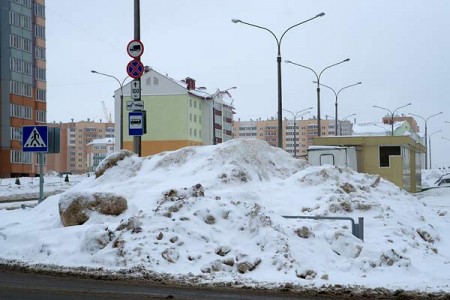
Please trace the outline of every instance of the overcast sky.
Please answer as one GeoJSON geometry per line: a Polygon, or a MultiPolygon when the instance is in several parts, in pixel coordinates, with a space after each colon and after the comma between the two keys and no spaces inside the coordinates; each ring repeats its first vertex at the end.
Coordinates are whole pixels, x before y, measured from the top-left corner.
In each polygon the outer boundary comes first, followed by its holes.
{"type": "MultiPolygon", "coordinates": [[[[344,90],[339,97],[339,118],[354,114],[358,123],[380,121],[387,111],[372,107],[376,105],[393,110],[411,101],[412,105],[397,112],[418,114],[426,118],[440,111],[444,114],[428,119],[428,134],[443,130],[432,135],[432,166],[450,166],[449,150],[450,142],[440,137],[450,138],[450,110],[450,2],[446,0],[421,1],[417,0],[390,1],[328,0],[305,1],[295,0],[234,0],[220,1],[198,0],[141,0],[141,39],[146,49],[142,57],[143,63],[175,79],[195,78],[198,86],[205,86],[210,89],[236,87],[232,92],[237,113],[234,118],[244,120],[277,117],[277,89],[276,40],[267,31],[245,25],[232,23],[230,19],[235,18],[271,29],[278,37],[288,28],[322,12],[326,15],[291,29],[282,40],[281,49],[282,58],[310,67],[319,73],[323,68],[347,58],[352,60],[327,70],[321,76],[321,82],[336,89],[361,81],[363,84],[344,90]]],[[[120,87],[115,80],[90,73],[92,69],[116,76],[121,81],[126,78],[126,65],[131,59],[126,52],[126,46],[134,37],[133,0],[122,1],[98,0],[46,0],[47,46],[48,121],[62,122],[105,119],[100,101],[104,101],[113,116],[113,92],[120,87]]],[[[282,63],[283,91],[283,108],[294,112],[313,106],[312,115],[316,115],[317,103],[314,72],[290,64],[282,63]]],[[[321,116],[334,115],[334,93],[323,87],[321,95],[321,116]]],[[[416,119],[423,132],[424,120],[416,119]]]]}

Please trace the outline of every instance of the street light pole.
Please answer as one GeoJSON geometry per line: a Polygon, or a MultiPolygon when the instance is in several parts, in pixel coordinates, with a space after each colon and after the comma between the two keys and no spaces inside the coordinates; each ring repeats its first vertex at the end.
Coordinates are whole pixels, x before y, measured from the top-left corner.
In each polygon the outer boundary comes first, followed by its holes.
{"type": "Polygon", "coordinates": [[[285,61],[285,63],[288,63],[301,67],[311,70],[315,75],[317,80],[317,114],[318,134],[319,138],[321,135],[320,104],[320,78],[323,72],[328,69],[334,66],[336,66],[342,63],[350,61],[350,58],[348,58],[336,63],[328,66],[323,69],[319,74],[313,69],[307,66],[302,65],[288,60],[285,61]]]}
{"type": "Polygon", "coordinates": [[[130,76],[125,77],[123,81],[122,82],[117,78],[115,76],[96,71],[97,70],[91,70],[91,74],[92,73],[112,78],[116,80],[119,83],[120,87],[120,107],[119,111],[120,115],[120,121],[119,140],[119,150],[123,149],[123,87],[125,80],[130,76]]]}
{"type": "Polygon", "coordinates": [[[352,113],[354,114],[351,114],[341,119],[339,123],[341,124],[339,124],[340,132],[340,136],[342,136],[342,121],[344,121],[348,118],[356,115],[356,113],[352,113]]]}
{"type": "Polygon", "coordinates": [[[299,116],[301,116],[306,114],[310,112],[308,111],[313,108],[311,107],[305,109],[295,112],[295,113],[289,110],[283,109],[285,111],[292,114],[294,123],[294,156],[296,159],[297,155],[297,146],[296,148],[297,142],[296,125],[296,119],[299,113],[304,112],[304,113],[299,116]]]}
{"type": "Polygon", "coordinates": [[[442,132],[442,130],[437,130],[439,131],[436,131],[430,134],[428,138],[429,138],[428,142],[429,148],[428,153],[429,151],[429,157],[430,163],[429,165],[431,170],[432,168],[432,162],[431,149],[432,151],[431,142],[431,136],[437,133],[442,132]]]}
{"type": "Polygon", "coordinates": [[[385,110],[389,112],[391,116],[391,136],[394,136],[394,115],[396,111],[407,106],[411,105],[411,103],[408,103],[408,104],[401,106],[397,108],[392,111],[386,108],[375,105],[372,107],[385,110]]]}
{"type": "MultiPolygon", "coordinates": [[[[346,86],[342,88],[337,92],[332,88],[324,84],[320,84],[319,82],[319,85],[323,86],[331,90],[332,90],[335,95],[335,133],[336,137],[338,134],[338,128],[337,130],[338,122],[338,97],[340,92],[345,89],[358,85],[362,84],[362,82],[357,82],[357,83],[346,86]]],[[[313,83],[318,83],[315,81],[313,81],[313,83]]],[[[340,131],[341,133],[341,130],[340,131]]]]}
{"type": "Polygon", "coordinates": [[[232,19],[231,21],[234,23],[240,23],[267,31],[275,38],[277,45],[277,74],[278,96],[278,115],[277,113],[278,121],[278,147],[283,148],[282,123],[282,95],[281,62],[282,61],[281,54],[281,43],[283,38],[288,31],[293,28],[312,20],[325,15],[323,12],[315,16],[302,22],[296,24],[292,26],[285,30],[279,39],[270,29],[257,25],[246,22],[239,19],[232,19]]]}
{"type": "Polygon", "coordinates": [[[416,114],[410,113],[409,114],[411,115],[420,118],[424,121],[425,131],[425,137],[424,135],[425,141],[425,152],[426,150],[425,157],[425,169],[429,169],[428,168],[428,147],[427,141],[428,143],[427,136],[427,130],[428,132],[427,126],[428,120],[433,117],[439,115],[443,113],[444,112],[441,112],[434,114],[425,118],[425,117],[416,114]]]}

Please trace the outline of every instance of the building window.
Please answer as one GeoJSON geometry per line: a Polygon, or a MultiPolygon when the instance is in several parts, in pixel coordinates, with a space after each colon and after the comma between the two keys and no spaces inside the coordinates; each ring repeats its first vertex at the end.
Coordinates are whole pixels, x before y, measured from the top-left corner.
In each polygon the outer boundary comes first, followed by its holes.
{"type": "Polygon", "coordinates": [[[46,112],[44,111],[36,110],[36,121],[42,123],[46,123],[46,112]]]}
{"type": "Polygon", "coordinates": [[[29,8],[31,8],[31,0],[13,0],[15,3],[25,6],[29,8]]]}
{"type": "Polygon", "coordinates": [[[43,81],[46,81],[46,70],[44,69],[39,68],[35,68],[35,73],[36,79],[43,81]]]}
{"type": "Polygon", "coordinates": [[[31,107],[14,104],[10,104],[10,116],[13,117],[23,118],[28,119],[32,119],[32,109],[31,107]]]}
{"type": "Polygon", "coordinates": [[[22,150],[11,150],[10,154],[11,152],[10,162],[13,163],[31,164],[32,160],[31,152],[22,152],[22,150]]]}
{"type": "Polygon", "coordinates": [[[32,45],[31,40],[21,37],[11,34],[10,35],[10,47],[25,51],[26,52],[31,53],[32,45]]]}
{"type": "Polygon", "coordinates": [[[40,17],[45,18],[45,6],[41,5],[42,4],[35,3],[34,7],[34,11],[35,15],[40,16],[40,17]]]}
{"type": "Polygon", "coordinates": [[[153,81],[154,85],[158,85],[159,83],[159,79],[157,77],[153,77],[153,81]]]}
{"type": "Polygon", "coordinates": [[[46,99],[46,90],[38,89],[36,91],[36,99],[39,101],[44,101],[45,103],[46,99]]]}
{"type": "Polygon", "coordinates": [[[146,85],[149,85],[150,87],[151,83],[151,77],[148,77],[146,80],[146,85]]]}
{"type": "Polygon", "coordinates": [[[22,128],[20,127],[11,127],[11,140],[16,140],[21,141],[22,137],[22,128]]]}
{"type": "Polygon", "coordinates": [[[35,47],[35,58],[43,60],[46,60],[46,49],[42,47],[36,46],[35,47]]]}
{"type": "Polygon", "coordinates": [[[12,57],[10,59],[10,70],[13,71],[20,73],[26,74],[28,75],[32,75],[32,63],[30,62],[23,61],[23,60],[12,57]]]}
{"type": "Polygon", "coordinates": [[[401,155],[401,150],[400,146],[380,146],[379,149],[379,155],[380,167],[390,167],[390,156],[393,155],[401,155]]]}
{"type": "Polygon", "coordinates": [[[39,25],[35,25],[35,37],[36,37],[40,38],[45,39],[45,27],[39,25]]]}
{"type": "Polygon", "coordinates": [[[28,84],[21,82],[14,81],[10,81],[10,93],[22,96],[31,97],[32,95],[32,86],[29,84],[28,84]]]}

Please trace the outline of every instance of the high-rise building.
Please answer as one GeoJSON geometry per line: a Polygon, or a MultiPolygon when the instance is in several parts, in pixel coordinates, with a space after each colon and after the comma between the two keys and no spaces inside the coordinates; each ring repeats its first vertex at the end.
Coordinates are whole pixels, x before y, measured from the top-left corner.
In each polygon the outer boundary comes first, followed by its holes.
{"type": "Polygon", "coordinates": [[[23,126],[36,124],[41,125],[46,125],[46,53],[45,30],[45,0],[0,0],[0,152],[0,178],[23,176],[33,176],[38,173],[37,156],[29,152],[22,152],[21,138],[23,126]]]}

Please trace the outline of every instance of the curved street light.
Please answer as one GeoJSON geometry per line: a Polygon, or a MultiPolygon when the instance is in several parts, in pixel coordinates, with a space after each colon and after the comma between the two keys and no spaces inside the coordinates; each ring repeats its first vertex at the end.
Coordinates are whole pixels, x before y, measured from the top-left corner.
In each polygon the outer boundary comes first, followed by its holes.
{"type": "Polygon", "coordinates": [[[386,108],[375,105],[372,107],[385,110],[389,112],[391,116],[391,135],[394,136],[394,115],[396,111],[400,109],[408,106],[412,104],[410,103],[407,104],[399,107],[398,107],[392,111],[386,108]]]}
{"type": "Polygon", "coordinates": [[[325,13],[323,12],[311,18],[296,24],[290,27],[284,31],[279,39],[270,29],[257,25],[246,22],[239,19],[232,19],[231,21],[234,23],[241,23],[246,25],[264,30],[268,32],[275,38],[277,45],[277,71],[278,93],[278,147],[281,148],[283,147],[282,126],[282,90],[281,67],[281,60],[282,62],[281,53],[281,43],[283,38],[288,31],[293,28],[310,21],[317,18],[325,15],[325,13]]]}
{"type": "Polygon", "coordinates": [[[289,63],[297,66],[311,70],[315,75],[317,80],[316,82],[317,84],[317,113],[318,133],[319,138],[321,135],[321,130],[320,109],[320,78],[323,72],[328,69],[334,66],[336,66],[342,63],[350,61],[350,58],[348,58],[336,63],[328,66],[321,70],[319,74],[313,69],[307,66],[306,66],[293,62],[289,60],[285,60],[285,63],[289,63]]]}
{"type": "Polygon", "coordinates": [[[285,111],[291,114],[292,114],[294,123],[294,156],[296,159],[297,155],[297,146],[296,148],[297,143],[296,138],[297,140],[296,129],[296,119],[298,115],[300,116],[302,116],[308,114],[312,108],[313,107],[308,107],[308,108],[295,112],[295,113],[289,110],[283,109],[285,111]],[[303,113],[301,114],[299,115],[299,113],[303,113]]]}
{"type": "MultiPolygon", "coordinates": [[[[444,112],[441,112],[425,117],[415,114],[411,113],[408,114],[419,118],[420,118],[424,121],[425,131],[425,137],[424,135],[425,141],[425,169],[428,169],[428,165],[427,161],[428,161],[427,157],[429,156],[428,153],[428,146],[427,141],[428,143],[427,136],[427,124],[429,119],[433,117],[437,116],[443,113],[444,112]]],[[[431,162],[431,159],[430,160],[431,162]]],[[[431,163],[430,164],[431,166],[431,163]]]]}
{"type": "Polygon", "coordinates": [[[431,142],[431,136],[437,133],[442,132],[442,130],[437,130],[439,131],[436,131],[432,133],[428,136],[428,140],[429,150],[428,148],[429,156],[430,163],[429,166],[430,164],[430,169],[432,169],[432,159],[431,159],[432,157],[431,152],[432,154],[431,149],[432,151],[431,142]]]}
{"type": "Polygon", "coordinates": [[[352,113],[354,114],[351,114],[345,117],[340,120],[340,127],[339,125],[340,131],[340,136],[342,136],[342,121],[345,121],[346,119],[356,115],[356,113],[352,113]]]}
{"type": "Polygon", "coordinates": [[[93,70],[91,70],[91,74],[92,73],[112,78],[116,80],[119,83],[120,87],[121,94],[120,95],[120,107],[119,111],[120,115],[120,122],[119,141],[119,150],[123,149],[123,86],[125,82],[125,80],[130,76],[125,77],[123,81],[122,82],[116,77],[115,76],[93,70]]]}
{"type": "MultiPolygon", "coordinates": [[[[362,84],[362,82],[357,82],[357,83],[346,86],[342,88],[337,92],[332,88],[324,84],[319,83],[319,85],[323,86],[331,90],[332,90],[335,95],[335,133],[336,137],[338,135],[337,131],[338,121],[338,97],[340,92],[345,89],[358,85],[362,84]]],[[[319,82],[313,81],[313,83],[317,83],[319,82]]],[[[340,131],[341,133],[341,130],[340,131]]]]}

